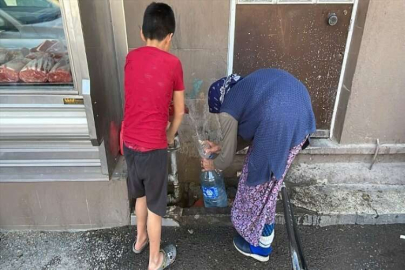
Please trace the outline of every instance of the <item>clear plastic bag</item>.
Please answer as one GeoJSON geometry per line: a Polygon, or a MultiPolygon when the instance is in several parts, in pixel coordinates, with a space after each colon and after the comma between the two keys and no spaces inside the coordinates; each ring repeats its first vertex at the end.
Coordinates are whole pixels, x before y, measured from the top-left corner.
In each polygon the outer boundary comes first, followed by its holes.
{"type": "Polygon", "coordinates": [[[189,118],[190,124],[193,129],[193,136],[192,136],[194,144],[201,158],[213,159],[218,155],[214,154],[207,154],[206,151],[209,147],[208,141],[213,142],[217,144],[222,140],[222,134],[220,125],[218,115],[209,113],[207,101],[205,100],[190,100],[187,105],[189,109],[189,118]]]}

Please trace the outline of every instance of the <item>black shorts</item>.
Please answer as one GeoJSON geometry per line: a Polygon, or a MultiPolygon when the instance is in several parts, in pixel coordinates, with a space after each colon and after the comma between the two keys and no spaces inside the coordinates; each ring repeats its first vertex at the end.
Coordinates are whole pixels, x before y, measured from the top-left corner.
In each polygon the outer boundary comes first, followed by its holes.
{"type": "Polygon", "coordinates": [[[167,149],[148,151],[150,152],[138,152],[127,147],[124,145],[124,155],[126,160],[128,171],[128,179],[127,183],[128,187],[128,191],[131,198],[138,198],[146,196],[147,204],[148,209],[158,215],[163,217],[166,213],[167,199],[168,168],[167,167],[168,158],[167,149]]]}

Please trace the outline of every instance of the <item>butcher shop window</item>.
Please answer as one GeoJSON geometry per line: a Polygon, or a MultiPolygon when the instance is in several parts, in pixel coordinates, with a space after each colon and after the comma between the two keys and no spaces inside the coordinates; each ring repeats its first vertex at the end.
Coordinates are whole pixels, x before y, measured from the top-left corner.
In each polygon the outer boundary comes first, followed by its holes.
{"type": "Polygon", "coordinates": [[[0,87],[21,86],[72,86],[72,77],[63,26],[61,12],[58,0],[0,0],[0,87]]]}

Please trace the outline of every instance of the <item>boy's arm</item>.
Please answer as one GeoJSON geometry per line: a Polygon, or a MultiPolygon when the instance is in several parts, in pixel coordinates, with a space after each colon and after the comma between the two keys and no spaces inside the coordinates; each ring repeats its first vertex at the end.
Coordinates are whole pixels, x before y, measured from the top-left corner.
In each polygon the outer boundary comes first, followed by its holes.
{"type": "Polygon", "coordinates": [[[167,134],[168,144],[172,144],[174,142],[174,138],[179,128],[182,121],[185,109],[185,105],[184,99],[185,101],[184,95],[184,91],[174,91],[173,95],[173,99],[174,111],[173,120],[170,125],[167,131],[167,134]]]}

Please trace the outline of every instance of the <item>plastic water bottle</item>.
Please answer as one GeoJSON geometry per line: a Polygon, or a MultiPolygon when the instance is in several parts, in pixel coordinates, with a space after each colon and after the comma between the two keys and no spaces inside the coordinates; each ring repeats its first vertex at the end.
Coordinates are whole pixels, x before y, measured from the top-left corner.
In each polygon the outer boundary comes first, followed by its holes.
{"type": "Polygon", "coordinates": [[[207,153],[207,150],[210,148],[207,142],[206,141],[198,140],[199,145],[198,148],[199,153],[202,158],[209,159],[215,159],[217,156],[217,154],[213,153],[207,153]]]}
{"type": "Polygon", "coordinates": [[[201,183],[201,187],[203,192],[204,200],[204,204],[206,208],[213,207],[226,207],[228,202],[227,197],[224,181],[223,177],[221,173],[214,170],[210,171],[205,171],[201,173],[200,177],[201,183]]]}

